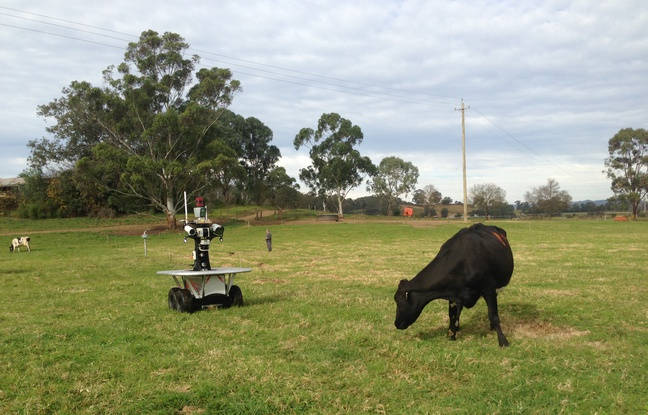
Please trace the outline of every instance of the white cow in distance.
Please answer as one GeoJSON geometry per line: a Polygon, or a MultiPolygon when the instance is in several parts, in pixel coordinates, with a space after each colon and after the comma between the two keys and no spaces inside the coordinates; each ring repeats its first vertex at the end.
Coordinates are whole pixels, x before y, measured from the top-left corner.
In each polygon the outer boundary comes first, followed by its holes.
{"type": "Polygon", "coordinates": [[[18,237],[13,239],[11,242],[10,248],[10,252],[12,252],[19,251],[21,246],[22,246],[26,247],[28,252],[31,252],[29,243],[30,241],[30,237],[28,236],[21,236],[23,237],[18,237]]]}

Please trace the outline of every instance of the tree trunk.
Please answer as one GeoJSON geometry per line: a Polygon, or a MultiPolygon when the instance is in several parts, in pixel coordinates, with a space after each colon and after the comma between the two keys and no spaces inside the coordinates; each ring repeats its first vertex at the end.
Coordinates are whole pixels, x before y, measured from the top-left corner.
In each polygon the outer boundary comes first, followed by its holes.
{"type": "Polygon", "coordinates": [[[338,194],[337,198],[338,200],[338,217],[339,219],[343,219],[343,214],[342,199],[340,195],[338,194]]]}
{"type": "Polygon", "coordinates": [[[639,201],[632,201],[632,208],[633,220],[637,220],[638,209],[639,205],[639,201]]]}
{"type": "Polygon", "coordinates": [[[174,200],[172,196],[167,196],[166,208],[165,211],[167,218],[167,226],[169,230],[175,230],[177,227],[175,216],[176,213],[174,200]]]}
{"type": "Polygon", "coordinates": [[[387,203],[387,216],[393,216],[392,202],[390,197],[387,203]]]}

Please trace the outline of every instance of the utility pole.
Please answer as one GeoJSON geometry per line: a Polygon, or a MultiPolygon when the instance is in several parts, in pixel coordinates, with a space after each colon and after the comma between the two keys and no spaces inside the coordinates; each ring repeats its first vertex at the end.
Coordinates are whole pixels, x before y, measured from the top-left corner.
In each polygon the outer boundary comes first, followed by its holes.
{"type": "Polygon", "coordinates": [[[467,189],[466,166],[466,158],[465,135],[465,110],[470,108],[468,105],[466,108],[462,97],[461,102],[461,108],[455,108],[456,111],[461,111],[462,138],[462,147],[463,169],[463,212],[464,210],[463,216],[464,222],[468,222],[467,209],[467,189]]]}

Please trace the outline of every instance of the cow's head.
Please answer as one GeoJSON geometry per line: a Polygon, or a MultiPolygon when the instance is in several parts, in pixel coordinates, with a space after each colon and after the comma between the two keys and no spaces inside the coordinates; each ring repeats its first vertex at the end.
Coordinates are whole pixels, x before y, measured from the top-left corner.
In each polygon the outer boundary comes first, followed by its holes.
{"type": "Polygon", "coordinates": [[[394,323],[397,329],[405,329],[415,322],[419,315],[421,314],[422,308],[414,299],[409,290],[409,281],[404,279],[399,282],[398,288],[394,296],[397,307],[396,312],[396,318],[394,323]]]}

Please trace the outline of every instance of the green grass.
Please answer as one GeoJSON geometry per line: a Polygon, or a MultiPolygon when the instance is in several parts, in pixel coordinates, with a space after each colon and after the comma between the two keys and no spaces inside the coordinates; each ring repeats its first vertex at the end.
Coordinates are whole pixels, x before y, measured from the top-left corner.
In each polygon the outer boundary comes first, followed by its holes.
{"type": "Polygon", "coordinates": [[[234,226],[226,228],[224,244],[212,247],[211,265],[250,266],[254,271],[236,278],[242,290],[247,306],[185,315],[168,310],[165,298],[173,280],[155,274],[156,270],[184,268],[191,264],[191,246],[182,244],[182,234],[165,233],[148,238],[148,257],[144,257],[141,237],[95,232],[54,232],[32,236],[32,253],[3,254],[0,270],[4,291],[0,299],[0,413],[38,414],[231,413],[467,413],[645,413],[648,378],[648,257],[646,253],[648,222],[618,223],[610,221],[538,221],[530,222],[493,222],[507,230],[517,264],[510,285],[499,295],[502,326],[512,346],[501,350],[489,327],[483,300],[462,314],[462,328],[456,342],[447,340],[447,301],[429,303],[418,321],[406,331],[395,330],[393,293],[400,278],[411,278],[435,256],[441,244],[463,226],[459,222],[430,226],[334,223],[271,226],[274,251],[265,252],[265,227],[234,226]]]}
{"type": "Polygon", "coordinates": [[[17,236],[24,232],[34,232],[81,229],[97,227],[146,224],[163,223],[167,222],[163,214],[133,214],[112,219],[104,218],[94,218],[84,217],[61,219],[62,218],[48,219],[27,219],[8,216],[0,216],[0,235],[12,235],[17,236]]]}

